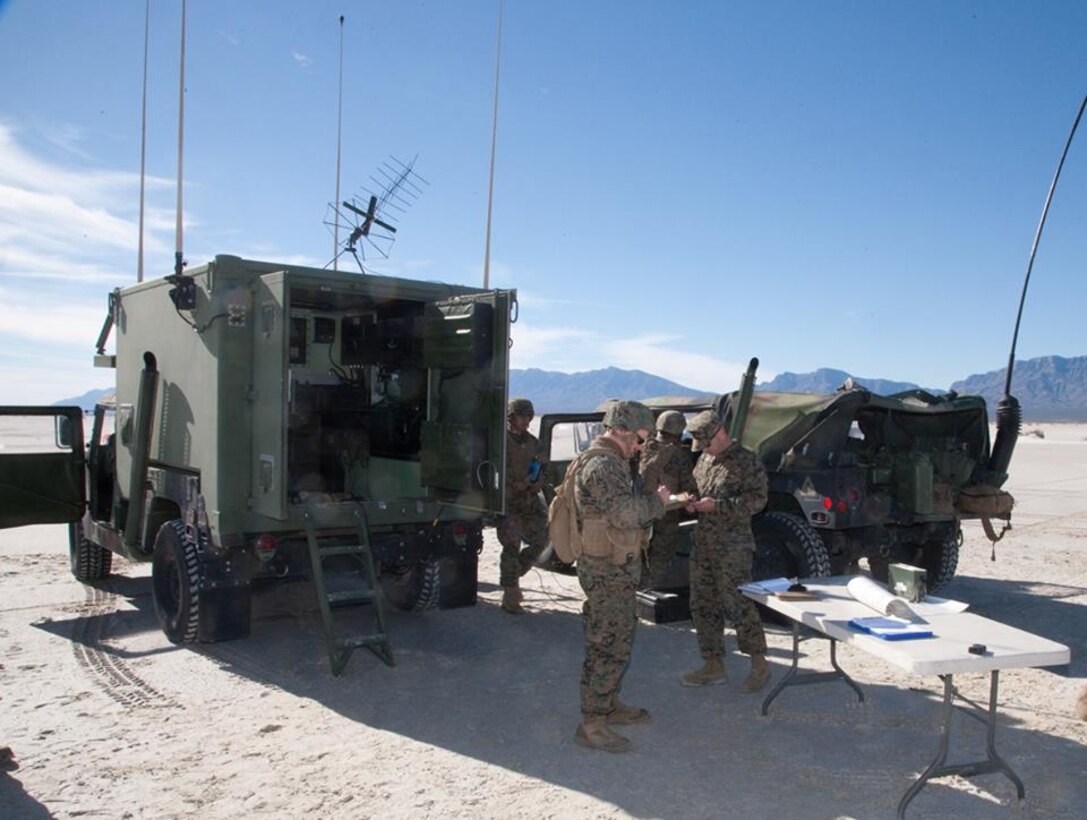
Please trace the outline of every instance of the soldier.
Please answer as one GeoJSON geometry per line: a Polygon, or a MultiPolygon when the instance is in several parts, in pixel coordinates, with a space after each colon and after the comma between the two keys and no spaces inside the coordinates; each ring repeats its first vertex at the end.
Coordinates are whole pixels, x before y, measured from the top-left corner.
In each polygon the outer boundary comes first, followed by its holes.
{"type": "Polygon", "coordinates": [[[524,610],[521,605],[523,598],[518,579],[531,568],[548,543],[547,510],[539,493],[542,486],[542,468],[549,456],[541,450],[540,441],[527,430],[534,417],[534,407],[527,398],[514,398],[509,402],[507,414],[506,473],[506,514],[498,520],[497,535],[502,547],[500,562],[500,584],[503,589],[501,608],[511,614],[522,614],[524,610]],[[520,548],[523,540],[528,546],[524,549],[520,548]]]}
{"type": "Polygon", "coordinates": [[[771,675],[766,659],[766,639],[755,604],[739,592],[738,587],[750,580],[755,545],[750,522],[751,516],[765,506],[768,496],[767,474],[756,454],[731,439],[727,428],[732,413],[726,403],[720,420],[710,411],[702,411],[688,423],[687,428],[694,438],[694,447],[703,451],[693,471],[700,498],[687,506],[688,511],[700,513],[694,535],[690,567],[690,607],[704,666],[683,676],[685,686],[699,686],[723,682],[726,678],[724,629],[726,616],[735,624],[740,651],[751,657],[751,671],[743,686],[747,692],[759,691],[768,681],[771,675]]]}
{"type": "Polygon", "coordinates": [[[586,650],[580,685],[582,720],[575,733],[575,742],[588,747],[613,752],[627,751],[629,739],[612,731],[608,726],[646,722],[650,716],[647,710],[628,706],[618,700],[622,679],[629,662],[636,621],[635,594],[640,575],[643,528],[662,513],[670,491],[662,485],[650,496],[634,490],[630,462],[654,427],[653,415],[642,403],[619,400],[607,408],[603,419],[604,433],[592,442],[592,449],[601,451],[586,458],[574,478],[574,499],[582,529],[583,551],[577,562],[578,579],[587,597],[582,610],[586,650]]]}
{"type": "MultiPolygon", "coordinates": [[[[646,442],[641,454],[640,471],[644,485],[650,492],[662,483],[674,494],[693,494],[698,490],[693,478],[693,463],[690,452],[683,445],[680,438],[686,425],[684,414],[677,411],[664,411],[656,419],[657,438],[646,442]]],[[[679,524],[683,516],[683,510],[677,508],[666,512],[663,517],[654,523],[652,535],[648,548],[643,588],[652,588],[661,582],[672,559],[681,545],[679,524]]]]}

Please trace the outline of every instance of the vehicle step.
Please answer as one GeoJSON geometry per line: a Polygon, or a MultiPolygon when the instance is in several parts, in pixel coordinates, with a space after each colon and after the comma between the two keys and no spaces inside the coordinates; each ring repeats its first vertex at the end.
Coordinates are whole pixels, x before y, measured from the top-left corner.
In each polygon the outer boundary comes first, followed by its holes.
{"type": "Polygon", "coordinates": [[[322,558],[344,555],[362,555],[369,551],[368,547],[361,545],[338,545],[334,546],[327,546],[319,547],[318,552],[322,558]]]}
{"type": "Polygon", "coordinates": [[[327,593],[327,599],[330,605],[343,605],[357,603],[369,603],[373,601],[374,595],[372,590],[368,589],[366,590],[347,590],[327,593]]]}

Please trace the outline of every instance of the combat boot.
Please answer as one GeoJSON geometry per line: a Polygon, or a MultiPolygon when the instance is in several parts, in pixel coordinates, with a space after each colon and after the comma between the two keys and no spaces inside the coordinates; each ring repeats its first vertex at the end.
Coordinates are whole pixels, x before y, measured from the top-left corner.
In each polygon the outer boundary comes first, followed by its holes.
{"type": "Polygon", "coordinates": [[[769,681],[771,676],[771,672],[766,660],[765,655],[753,655],[751,658],[752,664],[752,668],[750,673],[743,686],[744,690],[749,693],[753,693],[762,689],[769,681]]]}
{"type": "Polygon", "coordinates": [[[702,667],[684,675],[682,679],[683,685],[692,687],[724,683],[727,679],[726,672],[723,661],[720,657],[712,657],[707,659],[702,667]]]}
{"type": "Polygon", "coordinates": [[[627,725],[647,722],[651,719],[649,711],[643,708],[633,707],[626,705],[617,697],[613,701],[613,710],[606,717],[606,723],[610,725],[627,725]]]}
{"type": "Polygon", "coordinates": [[[523,614],[525,611],[521,605],[523,598],[521,591],[517,585],[503,587],[503,595],[501,604],[501,608],[508,613],[513,614],[523,614]]]}
{"type": "Polygon", "coordinates": [[[630,745],[629,739],[618,734],[609,729],[604,716],[596,715],[585,715],[582,722],[575,731],[575,742],[589,748],[610,752],[626,752],[630,745]]]}

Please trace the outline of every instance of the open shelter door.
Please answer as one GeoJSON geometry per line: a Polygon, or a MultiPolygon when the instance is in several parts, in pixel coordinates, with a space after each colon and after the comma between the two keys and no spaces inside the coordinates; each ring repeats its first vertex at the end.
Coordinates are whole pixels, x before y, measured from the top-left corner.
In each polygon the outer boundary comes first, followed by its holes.
{"type": "Polygon", "coordinates": [[[504,512],[505,416],[508,386],[509,334],[511,312],[515,297],[512,291],[487,291],[428,304],[425,315],[423,359],[428,371],[428,411],[421,429],[421,480],[439,497],[458,507],[495,515],[504,512]]]}
{"type": "Polygon", "coordinates": [[[46,407],[10,406],[0,408],[0,529],[35,524],[57,524],[78,522],[82,518],[86,503],[83,410],[78,407],[46,407]]]}

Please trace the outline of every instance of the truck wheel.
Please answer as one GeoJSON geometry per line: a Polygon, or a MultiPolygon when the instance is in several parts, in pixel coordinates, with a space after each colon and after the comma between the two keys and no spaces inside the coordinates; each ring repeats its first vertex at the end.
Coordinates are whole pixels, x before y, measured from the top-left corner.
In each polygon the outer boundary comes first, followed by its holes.
{"type": "Polygon", "coordinates": [[[77,522],[69,524],[69,537],[70,567],[73,575],[78,581],[87,582],[101,580],[110,574],[112,562],[112,552],[91,542],[84,537],[82,523],[77,522]]]}
{"type": "Polygon", "coordinates": [[[756,580],[780,577],[825,577],[831,574],[830,558],[826,546],[816,531],[801,518],[792,514],[773,511],[753,517],[752,524],[756,545],[752,576],[756,580]]]}
{"type": "Polygon", "coordinates": [[[391,605],[398,609],[408,611],[426,611],[438,608],[441,588],[439,562],[434,559],[426,560],[383,567],[380,580],[384,595],[391,605]]]}
{"type": "Polygon", "coordinates": [[[926,570],[926,591],[934,591],[942,587],[952,580],[956,572],[960,546],[960,535],[956,533],[944,537],[926,542],[920,549],[918,561],[918,566],[926,570]]]}
{"type": "Polygon", "coordinates": [[[912,564],[918,560],[917,555],[919,548],[913,545],[898,545],[891,548],[886,556],[878,555],[869,555],[866,560],[873,578],[882,583],[887,584],[889,580],[889,564],[894,563],[901,563],[912,564]]]}
{"type": "Polygon", "coordinates": [[[154,544],[152,573],[154,605],[161,628],[171,642],[179,644],[195,643],[198,637],[199,617],[198,601],[201,582],[201,571],[198,546],[193,538],[188,535],[182,522],[176,519],[167,522],[159,529],[154,544]]]}

